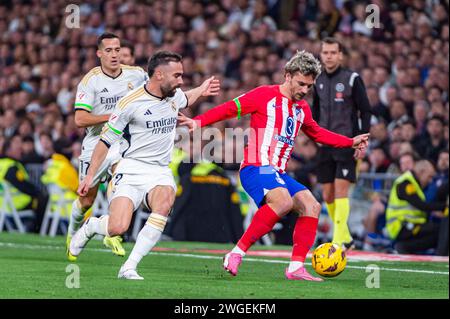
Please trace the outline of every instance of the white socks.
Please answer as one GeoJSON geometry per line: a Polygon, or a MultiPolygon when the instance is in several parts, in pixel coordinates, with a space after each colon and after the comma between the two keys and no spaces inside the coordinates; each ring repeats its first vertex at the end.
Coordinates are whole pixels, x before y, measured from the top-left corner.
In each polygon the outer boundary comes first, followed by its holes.
{"type": "Polygon", "coordinates": [[[125,270],[132,269],[136,269],[137,265],[141,260],[145,256],[146,256],[159,240],[164,229],[165,225],[167,221],[167,217],[157,214],[151,212],[149,219],[139,233],[135,244],[132,251],[129,256],[123,267],[125,270]]]}
{"type": "Polygon", "coordinates": [[[304,263],[299,261],[292,261],[289,263],[288,272],[293,272],[304,266],[304,263]]]}
{"type": "Polygon", "coordinates": [[[70,217],[70,220],[68,228],[68,234],[72,237],[75,233],[80,227],[83,221],[84,216],[87,210],[83,212],[79,199],[77,199],[73,202],[72,207],[72,209],[70,217]]]}
{"type": "Polygon", "coordinates": [[[108,231],[108,227],[109,215],[104,215],[98,218],[96,217],[92,217],[88,219],[87,224],[87,235],[90,237],[95,236],[93,235],[97,234],[105,236],[109,236],[108,231]]]}
{"type": "Polygon", "coordinates": [[[236,245],[232,250],[231,253],[236,253],[242,255],[240,256],[245,256],[246,253],[236,245]]]}

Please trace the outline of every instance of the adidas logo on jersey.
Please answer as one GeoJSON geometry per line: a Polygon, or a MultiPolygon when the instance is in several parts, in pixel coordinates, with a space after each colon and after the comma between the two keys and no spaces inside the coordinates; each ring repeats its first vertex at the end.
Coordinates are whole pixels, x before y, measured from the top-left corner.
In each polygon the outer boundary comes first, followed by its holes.
{"type": "Polygon", "coordinates": [[[104,88],[100,93],[104,93],[109,92],[107,89],[108,88],[104,88]]]}
{"type": "Polygon", "coordinates": [[[149,109],[143,114],[146,115],[152,115],[152,113],[149,109]]]}

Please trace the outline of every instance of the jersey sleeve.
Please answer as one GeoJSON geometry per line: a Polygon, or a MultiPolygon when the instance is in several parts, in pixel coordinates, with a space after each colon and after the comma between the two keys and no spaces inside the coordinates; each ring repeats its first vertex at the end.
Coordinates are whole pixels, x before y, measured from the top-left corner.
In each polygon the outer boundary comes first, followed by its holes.
{"type": "Polygon", "coordinates": [[[348,148],[352,147],[353,143],[353,139],[330,131],[319,126],[312,116],[311,110],[308,104],[305,102],[303,109],[305,116],[303,124],[301,128],[304,133],[315,142],[327,145],[338,148],[348,148]]]}
{"type": "Polygon", "coordinates": [[[145,84],[149,79],[148,73],[146,72],[142,69],[141,69],[143,73],[143,83],[145,84]]]}
{"type": "Polygon", "coordinates": [[[199,120],[202,127],[227,119],[235,117],[239,119],[244,115],[253,113],[257,111],[258,105],[258,101],[261,100],[261,94],[263,94],[263,87],[259,87],[241,95],[230,101],[228,101],[209,110],[203,114],[196,116],[193,120],[199,120]]]}
{"type": "Polygon", "coordinates": [[[83,110],[88,112],[92,111],[95,98],[95,92],[91,82],[84,82],[83,80],[78,84],[74,108],[76,110],[83,110]]]}
{"type": "Polygon", "coordinates": [[[368,133],[370,129],[370,121],[372,113],[370,103],[367,96],[367,92],[363,81],[360,76],[356,76],[352,90],[356,107],[359,110],[361,122],[361,126],[359,129],[359,134],[368,133]]]}
{"type": "Polygon", "coordinates": [[[178,108],[179,109],[183,109],[187,107],[188,105],[188,100],[186,95],[181,89],[177,88],[176,91],[175,98],[175,102],[178,108]]]}
{"type": "Polygon", "coordinates": [[[107,146],[111,146],[115,142],[120,139],[123,134],[123,131],[128,124],[131,120],[132,113],[131,110],[131,104],[127,104],[121,103],[123,99],[118,102],[118,103],[114,111],[110,116],[109,120],[104,124],[100,138],[107,146]]]}

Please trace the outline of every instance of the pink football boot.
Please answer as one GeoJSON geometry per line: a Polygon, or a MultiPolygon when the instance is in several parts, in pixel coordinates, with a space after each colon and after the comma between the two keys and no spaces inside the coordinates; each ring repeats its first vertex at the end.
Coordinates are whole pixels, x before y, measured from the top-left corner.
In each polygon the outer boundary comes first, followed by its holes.
{"type": "Polygon", "coordinates": [[[323,279],[318,277],[315,277],[308,273],[305,267],[303,267],[305,266],[301,267],[295,271],[291,272],[288,272],[288,268],[286,268],[285,275],[288,280],[301,280],[311,281],[315,281],[319,282],[324,280],[323,279]]]}
{"type": "Polygon", "coordinates": [[[224,269],[230,273],[231,275],[236,276],[238,271],[238,267],[239,267],[242,261],[242,257],[240,254],[236,253],[227,253],[223,259],[223,265],[224,269]]]}

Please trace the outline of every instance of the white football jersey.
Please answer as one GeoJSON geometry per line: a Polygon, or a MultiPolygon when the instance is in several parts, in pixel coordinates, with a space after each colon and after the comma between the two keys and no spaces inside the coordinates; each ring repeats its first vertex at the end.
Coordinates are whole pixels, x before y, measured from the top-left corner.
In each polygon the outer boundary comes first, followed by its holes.
{"type": "Polygon", "coordinates": [[[168,166],[170,162],[176,133],[176,129],[177,117],[179,109],[185,108],[188,103],[187,97],[181,89],[176,89],[175,96],[162,99],[149,93],[144,85],[143,86],[129,93],[119,101],[115,110],[104,127],[101,136],[101,140],[110,146],[121,137],[128,141],[129,147],[122,153],[123,159],[119,165],[128,167],[125,173],[136,174],[143,173],[139,165],[128,165],[124,163],[137,161],[151,165],[168,166]]]}
{"type": "MultiPolygon", "coordinates": [[[[95,115],[112,114],[118,101],[129,92],[143,85],[148,79],[148,74],[140,67],[135,66],[121,65],[121,74],[114,78],[104,74],[100,66],[94,68],[86,74],[78,85],[75,103],[75,110],[83,110],[91,113],[95,115]]],[[[102,128],[104,124],[90,126],[86,128],[86,135],[83,141],[82,148],[82,152],[90,157],[99,139],[102,128]]]]}

